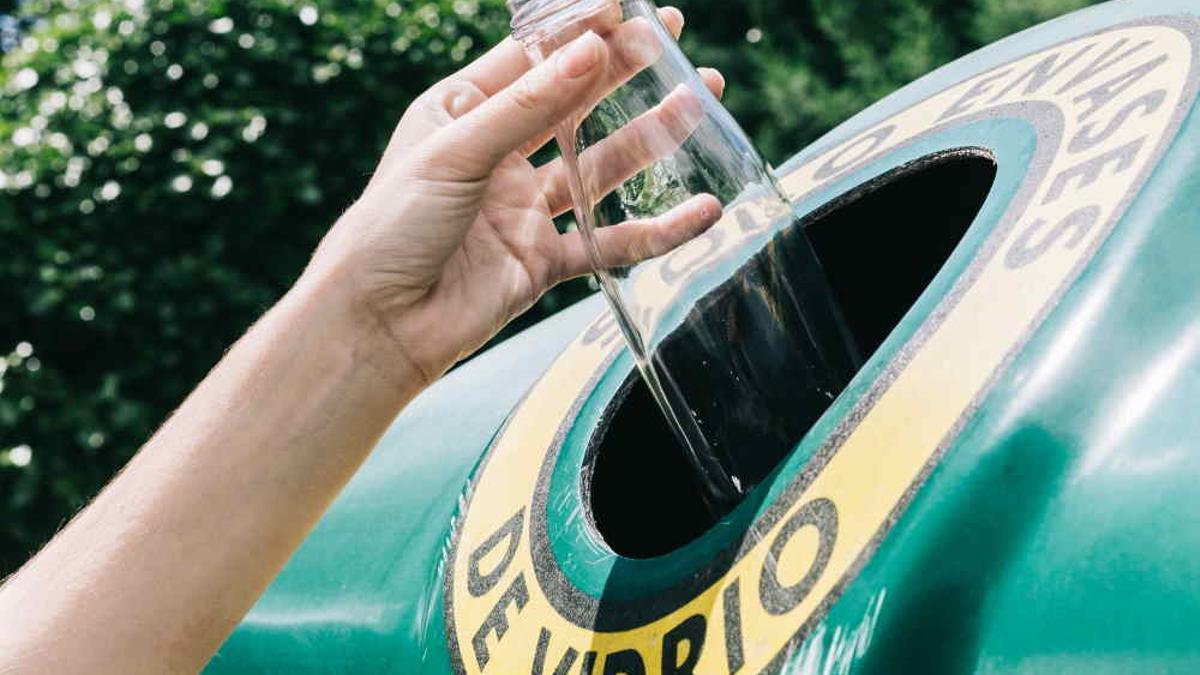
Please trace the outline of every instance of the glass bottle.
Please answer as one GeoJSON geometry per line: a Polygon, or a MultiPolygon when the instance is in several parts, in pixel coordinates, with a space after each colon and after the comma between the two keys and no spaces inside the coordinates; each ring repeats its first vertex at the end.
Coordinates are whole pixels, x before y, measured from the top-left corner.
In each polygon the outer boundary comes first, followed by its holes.
{"type": "Polygon", "coordinates": [[[555,131],[568,174],[577,225],[597,281],[609,303],[644,380],[693,467],[698,490],[715,517],[726,513],[789,452],[858,368],[859,359],[811,246],[767,165],[676,44],[652,3],[646,0],[509,0],[513,34],[535,64],[590,29],[605,40],[610,54],[605,89],[555,131]]]}

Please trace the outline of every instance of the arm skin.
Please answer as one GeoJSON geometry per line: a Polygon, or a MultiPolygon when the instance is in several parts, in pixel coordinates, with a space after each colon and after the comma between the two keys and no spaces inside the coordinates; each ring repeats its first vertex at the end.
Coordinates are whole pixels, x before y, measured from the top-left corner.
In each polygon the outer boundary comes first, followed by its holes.
{"type": "MultiPolygon", "coordinates": [[[[553,127],[646,65],[647,51],[637,45],[638,26],[630,22],[585,35],[533,69],[510,40],[420,97],[406,113],[365,192],[330,231],[296,286],[243,337],[103,492],[0,590],[0,673],[140,673],[200,671],[286,562],[406,403],[554,284],[588,270],[579,236],[558,234],[551,219],[570,207],[559,164],[533,167],[526,156],[547,140],[553,127]]],[[[615,226],[604,255],[632,262],[684,242],[716,221],[720,209],[704,198],[652,221],[615,226]]],[[[609,146],[588,151],[616,182],[654,158],[638,154],[645,122],[609,146]]],[[[686,99],[680,109],[647,112],[690,125],[686,99]]],[[[667,8],[661,16],[677,35],[682,26],[682,14],[667,8]]],[[[723,82],[710,70],[705,81],[719,95],[723,82]]],[[[690,130],[675,128],[672,135],[682,139],[690,130]]]]}
{"type": "Polygon", "coordinates": [[[361,318],[349,315],[336,280],[315,278],[296,287],[249,331],[103,493],[6,586],[0,597],[0,672],[193,672],[203,665],[283,565],[403,405],[419,391],[421,381],[390,344],[364,328],[361,318]]]}

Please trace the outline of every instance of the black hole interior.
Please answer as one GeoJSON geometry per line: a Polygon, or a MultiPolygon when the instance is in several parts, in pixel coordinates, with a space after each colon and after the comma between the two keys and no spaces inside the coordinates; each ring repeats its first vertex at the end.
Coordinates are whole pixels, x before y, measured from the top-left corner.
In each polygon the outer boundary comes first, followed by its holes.
{"type": "MultiPolygon", "coordinates": [[[[853,340],[864,357],[875,351],[936,275],[975,218],[994,182],[997,167],[990,153],[975,149],[962,149],[929,156],[899,168],[839,197],[801,222],[818,255],[853,340]]],[[[584,473],[584,495],[595,527],[614,552],[630,558],[647,558],[665,554],[696,538],[716,522],[700,498],[691,469],[643,382],[635,373],[624,383],[592,440],[584,473]]],[[[828,399],[809,397],[797,404],[796,392],[779,376],[762,396],[791,406],[796,411],[794,424],[786,427],[788,438],[757,436],[749,426],[736,441],[753,451],[751,480],[756,484],[786,457],[828,405],[828,399]]],[[[689,340],[668,338],[660,348],[675,363],[689,363],[689,340]]],[[[684,372],[677,379],[690,400],[714,381],[684,372]]],[[[700,302],[704,313],[747,311],[737,300],[700,302]]],[[[801,272],[787,269],[788,255],[775,258],[784,278],[801,272]]],[[[767,367],[787,373],[776,352],[767,367]]],[[[785,231],[772,245],[789,246],[785,231]]]]}

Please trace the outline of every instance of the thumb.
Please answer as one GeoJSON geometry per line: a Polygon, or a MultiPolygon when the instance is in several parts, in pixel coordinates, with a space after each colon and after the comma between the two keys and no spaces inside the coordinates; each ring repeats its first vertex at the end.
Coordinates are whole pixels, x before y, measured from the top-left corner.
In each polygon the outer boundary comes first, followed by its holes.
{"type": "Polygon", "coordinates": [[[484,178],[505,158],[554,127],[591,100],[607,66],[608,50],[605,41],[593,32],[589,31],[556,52],[515,82],[445,128],[440,145],[443,159],[459,173],[473,179],[484,178]]]}

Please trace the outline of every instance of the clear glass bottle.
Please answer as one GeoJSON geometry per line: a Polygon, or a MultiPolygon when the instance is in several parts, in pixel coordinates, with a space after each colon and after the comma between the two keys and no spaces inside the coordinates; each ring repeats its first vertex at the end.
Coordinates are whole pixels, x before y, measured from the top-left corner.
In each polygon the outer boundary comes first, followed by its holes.
{"type": "Polygon", "coordinates": [[[590,29],[606,41],[610,54],[607,86],[592,106],[578,112],[555,133],[568,171],[576,219],[598,282],[613,311],[645,381],[692,464],[700,494],[716,517],[728,511],[791,449],[857,369],[860,361],[838,312],[816,256],[766,163],[676,44],[653,4],[645,0],[509,0],[513,33],[535,64],[590,29]]]}

